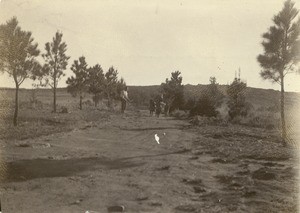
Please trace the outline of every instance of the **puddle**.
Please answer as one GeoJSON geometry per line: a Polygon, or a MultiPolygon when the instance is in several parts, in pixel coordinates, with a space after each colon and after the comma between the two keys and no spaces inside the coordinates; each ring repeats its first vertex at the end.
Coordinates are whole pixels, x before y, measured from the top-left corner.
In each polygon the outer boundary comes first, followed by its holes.
{"type": "Polygon", "coordinates": [[[38,178],[59,177],[64,177],[71,176],[77,173],[85,171],[93,170],[98,167],[103,167],[109,170],[130,168],[140,166],[145,163],[136,163],[123,159],[93,158],[69,159],[60,160],[42,159],[23,160],[11,162],[6,163],[5,174],[1,175],[3,182],[14,182],[25,181],[38,178]]]}

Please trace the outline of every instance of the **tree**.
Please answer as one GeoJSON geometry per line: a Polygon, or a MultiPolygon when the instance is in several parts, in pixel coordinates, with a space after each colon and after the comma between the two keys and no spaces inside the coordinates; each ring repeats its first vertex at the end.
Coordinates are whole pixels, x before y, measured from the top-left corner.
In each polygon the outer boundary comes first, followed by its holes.
{"type": "Polygon", "coordinates": [[[246,83],[240,80],[242,79],[235,77],[234,81],[229,85],[227,89],[227,93],[229,97],[229,115],[231,119],[235,118],[237,116],[246,116],[248,111],[247,104],[245,98],[245,91],[247,87],[246,83]]]}
{"type": "Polygon", "coordinates": [[[214,103],[212,99],[207,94],[203,94],[198,100],[196,104],[195,102],[194,108],[193,106],[190,111],[190,116],[201,115],[199,116],[215,117],[217,114],[216,108],[214,103]]]}
{"type": "Polygon", "coordinates": [[[73,76],[69,77],[66,82],[68,86],[67,87],[67,91],[72,94],[72,96],[76,97],[78,94],[80,99],[79,106],[80,110],[82,110],[82,102],[84,95],[88,90],[88,70],[86,61],[84,56],[83,56],[78,59],[80,60],[75,60],[71,67],[71,69],[75,75],[75,77],[73,76]]]}
{"type": "Polygon", "coordinates": [[[116,95],[118,95],[115,97],[119,98],[119,96],[122,90],[124,90],[126,87],[126,83],[123,77],[121,77],[121,79],[117,81],[117,91],[116,95]]]}
{"type": "Polygon", "coordinates": [[[286,0],[284,4],[283,8],[273,19],[274,25],[269,28],[268,32],[263,34],[263,39],[262,45],[264,49],[264,54],[260,54],[257,59],[263,70],[259,73],[263,79],[267,79],[280,84],[281,90],[280,107],[281,105],[281,118],[282,140],[285,145],[287,142],[287,137],[285,121],[284,96],[284,79],[287,74],[294,72],[299,72],[299,67],[296,67],[300,60],[300,42],[299,38],[300,30],[300,18],[296,21],[293,20],[297,17],[299,11],[294,7],[295,3],[290,0],[286,0]]]}
{"type": "Polygon", "coordinates": [[[18,122],[19,100],[19,90],[20,86],[24,81],[25,79],[30,78],[34,79],[36,76],[36,72],[40,69],[40,65],[36,59],[40,52],[38,49],[38,44],[33,42],[34,40],[31,32],[21,30],[21,29],[18,25],[18,21],[16,17],[14,17],[8,21],[4,24],[0,25],[0,47],[1,51],[0,56],[0,70],[7,73],[14,81],[16,90],[15,95],[15,107],[13,121],[14,126],[17,126],[18,122]]]}
{"type": "Polygon", "coordinates": [[[208,90],[206,94],[208,98],[210,98],[214,105],[216,107],[220,106],[222,104],[222,100],[224,96],[219,90],[218,88],[218,84],[216,78],[217,77],[210,77],[209,82],[210,80],[210,84],[208,86],[208,90]]]}
{"type": "Polygon", "coordinates": [[[103,90],[104,94],[108,101],[107,105],[109,106],[107,107],[111,107],[112,103],[112,101],[116,96],[117,98],[118,92],[117,90],[118,86],[118,71],[116,70],[112,67],[110,67],[108,71],[105,74],[105,79],[103,87],[103,90]]]}
{"type": "Polygon", "coordinates": [[[45,86],[49,85],[52,89],[53,93],[53,112],[56,112],[56,91],[58,84],[59,80],[65,75],[64,72],[65,71],[68,64],[68,61],[70,57],[66,55],[67,47],[66,43],[62,41],[62,38],[63,34],[57,31],[51,43],[49,42],[46,43],[45,46],[46,53],[42,55],[45,61],[45,64],[42,70],[41,77],[42,81],[43,80],[41,84],[45,86]]]}
{"type": "Polygon", "coordinates": [[[88,92],[92,94],[93,94],[93,100],[96,108],[101,96],[103,89],[104,81],[105,79],[103,71],[100,65],[98,64],[97,64],[94,66],[89,68],[88,71],[88,85],[89,89],[88,92]]]}
{"type": "Polygon", "coordinates": [[[171,77],[170,81],[167,77],[166,82],[161,84],[161,90],[163,94],[164,101],[166,102],[166,115],[169,115],[170,111],[180,107],[183,103],[183,93],[182,76],[179,76],[182,74],[178,71],[176,71],[171,73],[171,77]]]}

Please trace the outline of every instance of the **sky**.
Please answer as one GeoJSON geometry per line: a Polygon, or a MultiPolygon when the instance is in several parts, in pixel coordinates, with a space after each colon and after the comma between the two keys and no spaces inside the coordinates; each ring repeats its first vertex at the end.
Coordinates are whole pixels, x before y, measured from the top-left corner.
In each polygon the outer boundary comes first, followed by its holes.
{"type": "MultiPolygon", "coordinates": [[[[241,69],[241,78],[246,81],[248,86],[253,87],[279,90],[281,86],[262,79],[259,74],[261,69],[256,59],[259,54],[263,53],[262,43],[262,35],[272,24],[272,17],[282,9],[284,0],[191,0],[187,1],[169,0],[160,1],[138,0],[29,0],[0,0],[0,23],[4,23],[12,17],[16,16],[22,29],[32,31],[35,41],[39,43],[40,50],[44,52],[45,43],[51,41],[57,30],[63,32],[63,39],[68,45],[67,55],[71,56],[66,75],[59,83],[59,87],[66,87],[65,81],[72,73],[70,67],[73,62],[81,56],[85,56],[88,64],[92,66],[99,63],[106,72],[110,66],[114,66],[129,85],[159,85],[175,71],[179,70],[182,74],[184,84],[208,84],[210,76],[215,76],[219,84],[227,84],[231,82],[239,68],[241,69]]],[[[300,92],[300,75],[292,74],[286,77],[286,91],[300,92]]],[[[14,87],[13,80],[5,75],[0,75],[0,87],[14,87]]],[[[31,88],[32,81],[27,80],[20,87],[31,88]]],[[[300,3],[295,6],[300,9],[300,3]]]]}

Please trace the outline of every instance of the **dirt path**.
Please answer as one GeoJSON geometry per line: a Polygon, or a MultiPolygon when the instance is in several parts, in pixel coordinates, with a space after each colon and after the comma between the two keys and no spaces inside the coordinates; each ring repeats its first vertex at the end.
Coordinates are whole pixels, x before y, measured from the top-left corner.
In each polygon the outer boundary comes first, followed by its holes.
{"type": "Polygon", "coordinates": [[[94,123],[74,130],[68,133],[61,133],[29,140],[4,143],[4,150],[1,155],[7,174],[2,174],[1,199],[3,212],[84,212],[88,210],[99,212],[107,212],[107,207],[115,205],[124,205],[127,212],[297,212],[296,204],[298,191],[297,182],[297,162],[290,148],[284,148],[275,142],[276,138],[272,132],[268,133],[261,129],[232,126],[203,126],[198,128],[190,127],[188,122],[167,118],[148,118],[146,112],[138,113],[129,112],[126,116],[114,115],[107,121],[94,123]],[[156,133],[160,138],[160,145],[153,139],[156,133]]]}

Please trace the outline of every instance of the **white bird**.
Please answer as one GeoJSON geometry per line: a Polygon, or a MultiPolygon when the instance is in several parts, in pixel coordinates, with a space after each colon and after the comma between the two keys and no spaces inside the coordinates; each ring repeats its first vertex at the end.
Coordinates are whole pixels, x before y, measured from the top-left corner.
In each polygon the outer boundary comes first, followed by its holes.
{"type": "Polygon", "coordinates": [[[156,133],[155,135],[155,139],[158,144],[160,144],[158,135],[156,133]]]}

